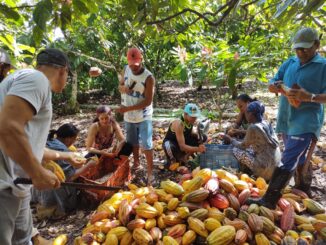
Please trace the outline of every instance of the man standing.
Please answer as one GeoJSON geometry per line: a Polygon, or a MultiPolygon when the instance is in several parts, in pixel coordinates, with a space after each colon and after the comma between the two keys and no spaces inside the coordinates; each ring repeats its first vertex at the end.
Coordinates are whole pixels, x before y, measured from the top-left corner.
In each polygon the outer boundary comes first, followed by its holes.
{"type": "Polygon", "coordinates": [[[290,89],[286,92],[286,96],[282,95],[280,99],[276,131],[283,134],[285,147],[280,164],[275,170],[266,193],[260,200],[249,200],[249,203],[257,203],[271,208],[275,208],[277,202],[281,196],[281,192],[297,169],[297,175],[306,177],[297,179],[296,187],[309,193],[312,175],[308,173],[303,173],[303,164],[305,161],[305,155],[313,139],[319,137],[324,118],[324,108],[322,104],[326,102],[326,59],[320,56],[317,52],[320,45],[319,37],[317,31],[311,28],[303,28],[296,33],[293,40],[296,57],[292,57],[282,64],[276,75],[270,82],[269,91],[275,93],[281,92],[279,84],[283,84],[289,88],[296,87],[296,89],[290,89]]]}
{"type": "Polygon", "coordinates": [[[11,68],[12,70],[12,65],[11,60],[8,54],[4,49],[0,48],[0,83],[7,75],[10,70],[11,68]]]}
{"type": "Polygon", "coordinates": [[[205,146],[203,143],[207,140],[207,136],[205,134],[204,137],[203,142],[200,142],[200,138],[197,131],[196,133],[193,129],[193,126],[197,119],[200,115],[200,111],[197,105],[189,103],[184,107],[184,112],[180,119],[175,119],[170,125],[165,137],[163,141],[163,147],[167,160],[166,168],[177,162],[180,163],[187,163],[188,157],[197,152],[201,153],[205,151],[205,146]]]}
{"type": "Polygon", "coordinates": [[[122,82],[120,80],[119,90],[122,95],[122,106],[115,111],[124,114],[124,118],[127,137],[127,142],[133,145],[134,166],[133,164],[134,171],[140,166],[139,157],[139,146],[143,149],[147,161],[148,179],[148,184],[151,184],[153,163],[152,122],[153,107],[152,105],[154,93],[155,79],[151,72],[144,67],[142,63],[143,61],[143,57],[141,51],[137,48],[130,48],[127,53],[128,64],[124,69],[122,82]]]}
{"type": "Polygon", "coordinates": [[[18,177],[28,177],[32,179],[34,187],[40,190],[50,189],[59,187],[60,183],[57,177],[51,172],[42,167],[40,163],[43,157],[45,145],[52,117],[52,91],[56,93],[61,93],[66,84],[69,70],[69,65],[67,56],[58,49],[45,49],[38,54],[37,59],[37,65],[36,69],[25,69],[19,70],[5,78],[0,85],[0,209],[4,211],[0,222],[0,240],[2,245],[21,244],[28,244],[31,239],[32,225],[32,217],[29,204],[30,198],[30,187],[21,185],[17,186],[12,182],[18,177]]]}

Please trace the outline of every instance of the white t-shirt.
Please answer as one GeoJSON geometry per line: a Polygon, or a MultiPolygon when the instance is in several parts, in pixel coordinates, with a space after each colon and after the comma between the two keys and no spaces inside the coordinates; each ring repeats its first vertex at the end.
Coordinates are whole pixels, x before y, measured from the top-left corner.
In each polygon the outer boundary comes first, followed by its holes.
{"type": "MultiPolygon", "coordinates": [[[[14,95],[22,98],[32,105],[36,113],[24,128],[33,152],[37,159],[41,161],[43,156],[52,117],[52,96],[49,79],[41,72],[33,69],[22,69],[24,70],[19,70],[5,78],[0,84],[0,111],[6,95],[14,95]]],[[[30,186],[26,185],[22,185],[14,186],[13,181],[18,177],[28,177],[22,168],[0,150],[0,190],[8,188],[12,188],[13,194],[19,197],[25,197],[30,191],[30,186]]]]}
{"type": "MultiPolygon", "coordinates": [[[[138,104],[145,99],[145,82],[148,77],[153,74],[145,68],[143,72],[138,75],[134,75],[128,65],[125,68],[124,79],[124,83],[128,88],[132,87],[132,92],[128,94],[123,94],[122,99],[122,105],[127,106],[132,106],[138,104]]],[[[152,119],[153,109],[152,103],[143,109],[130,111],[124,113],[124,121],[131,123],[137,123],[152,119]]]]}

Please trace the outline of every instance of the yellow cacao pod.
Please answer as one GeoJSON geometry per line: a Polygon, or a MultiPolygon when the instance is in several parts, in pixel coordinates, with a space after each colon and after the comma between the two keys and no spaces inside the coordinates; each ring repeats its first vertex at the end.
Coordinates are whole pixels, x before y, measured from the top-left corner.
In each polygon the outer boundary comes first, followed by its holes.
{"type": "Polygon", "coordinates": [[[113,228],[107,233],[109,234],[113,234],[119,239],[117,240],[121,240],[121,239],[126,232],[128,232],[128,229],[126,227],[122,226],[118,226],[118,227],[113,228]]]}
{"type": "Polygon", "coordinates": [[[204,223],[200,220],[196,218],[190,217],[189,217],[187,221],[188,221],[189,228],[194,231],[199,235],[203,237],[207,237],[208,236],[208,232],[205,227],[204,223]]]}
{"type": "Polygon", "coordinates": [[[187,218],[189,216],[190,212],[188,207],[178,207],[177,210],[179,216],[184,219],[185,218],[187,218]]]}
{"type": "Polygon", "coordinates": [[[107,234],[106,239],[104,244],[107,245],[118,245],[119,243],[119,241],[116,235],[114,234],[107,234]]]}
{"type": "Polygon", "coordinates": [[[58,236],[54,239],[53,244],[54,245],[64,245],[68,242],[68,238],[66,234],[62,234],[58,236]]]}
{"type": "Polygon", "coordinates": [[[130,233],[129,231],[125,233],[122,237],[121,242],[120,240],[120,245],[127,245],[132,244],[133,240],[133,238],[132,233],[130,233]]]}
{"type": "Polygon", "coordinates": [[[270,242],[266,236],[262,233],[257,233],[255,236],[255,240],[257,245],[270,245],[270,242]]]}
{"type": "Polygon", "coordinates": [[[207,218],[204,222],[205,227],[207,230],[211,232],[212,231],[216,229],[217,228],[221,227],[221,223],[217,220],[213,218],[207,218]]]}
{"type": "Polygon", "coordinates": [[[163,239],[163,244],[166,245],[179,245],[177,241],[173,238],[169,236],[164,236],[163,239]]]}
{"type": "Polygon", "coordinates": [[[223,245],[228,244],[235,239],[236,231],[234,227],[229,225],[224,225],[226,226],[222,226],[216,229],[212,232],[210,234],[207,238],[207,243],[210,245],[223,245]]]}
{"type": "Polygon", "coordinates": [[[191,180],[189,182],[186,187],[185,191],[187,192],[191,192],[199,189],[204,183],[204,179],[202,177],[198,176],[196,177],[195,177],[191,180]]]}
{"type": "Polygon", "coordinates": [[[205,184],[211,177],[212,175],[212,170],[208,168],[203,168],[205,169],[202,169],[196,173],[194,177],[201,177],[204,181],[205,184]]]}
{"type": "Polygon", "coordinates": [[[182,240],[182,245],[189,245],[193,243],[195,241],[196,237],[196,233],[192,230],[189,230],[183,235],[182,240]]]}
{"type": "Polygon", "coordinates": [[[156,227],[156,219],[152,218],[153,219],[147,219],[145,223],[145,228],[148,232],[151,228],[156,227]]]}
{"type": "Polygon", "coordinates": [[[138,228],[136,228],[133,232],[133,239],[139,244],[152,244],[153,242],[153,240],[151,236],[146,230],[138,228]]]}
{"type": "Polygon", "coordinates": [[[141,203],[141,204],[137,206],[136,210],[136,214],[140,217],[147,218],[147,219],[154,218],[158,215],[158,211],[153,207],[146,203],[141,203]]]}
{"type": "Polygon", "coordinates": [[[167,181],[163,181],[161,182],[161,186],[166,192],[171,194],[175,196],[179,196],[183,194],[184,192],[184,190],[182,186],[172,181],[168,180],[167,181]]]}
{"type": "Polygon", "coordinates": [[[179,202],[178,198],[172,198],[168,203],[167,207],[168,209],[168,210],[172,211],[176,209],[179,203],[179,202]]]}
{"type": "Polygon", "coordinates": [[[308,198],[304,199],[302,201],[305,207],[307,208],[308,212],[309,212],[313,214],[321,214],[325,213],[325,208],[319,203],[318,202],[308,198]]]}
{"type": "Polygon", "coordinates": [[[162,215],[164,211],[164,207],[162,203],[163,202],[155,202],[153,206],[157,211],[158,213],[158,215],[162,215]]]}

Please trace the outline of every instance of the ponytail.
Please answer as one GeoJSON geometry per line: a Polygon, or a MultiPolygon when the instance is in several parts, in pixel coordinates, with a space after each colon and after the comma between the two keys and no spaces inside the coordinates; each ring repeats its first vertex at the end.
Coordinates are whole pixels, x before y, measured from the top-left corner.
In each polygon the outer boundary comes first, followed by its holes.
{"type": "Polygon", "coordinates": [[[55,137],[54,136],[57,132],[57,130],[52,130],[54,129],[50,130],[48,136],[47,140],[51,140],[55,137]]]}

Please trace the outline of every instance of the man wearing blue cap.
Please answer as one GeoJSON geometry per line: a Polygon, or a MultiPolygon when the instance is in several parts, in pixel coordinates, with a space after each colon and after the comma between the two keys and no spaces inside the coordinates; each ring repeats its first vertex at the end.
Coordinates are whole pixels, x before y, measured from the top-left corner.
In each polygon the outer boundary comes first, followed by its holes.
{"type": "MultiPolygon", "coordinates": [[[[165,137],[163,141],[163,147],[167,160],[167,167],[176,162],[181,163],[186,162],[188,157],[194,153],[200,153],[205,152],[205,145],[200,140],[198,133],[193,130],[193,126],[200,115],[200,110],[197,105],[192,103],[188,103],[184,108],[184,112],[180,119],[175,119],[170,125],[165,137]]],[[[204,141],[206,141],[208,137],[204,136],[204,141]]]]}
{"type": "Polygon", "coordinates": [[[296,57],[292,57],[283,63],[274,78],[269,81],[269,91],[275,93],[281,92],[279,84],[283,84],[290,89],[280,97],[278,116],[277,121],[276,132],[282,133],[285,147],[280,164],[275,170],[270,181],[268,189],[263,197],[258,200],[249,200],[249,203],[257,203],[271,208],[275,208],[276,204],[281,196],[281,192],[294,174],[296,171],[296,187],[308,193],[309,193],[312,179],[312,170],[306,171],[303,167],[306,153],[312,141],[319,137],[324,118],[324,108],[322,104],[326,102],[326,59],[320,56],[317,51],[320,45],[320,41],[317,31],[311,28],[303,28],[296,33],[293,40],[293,47],[296,53],[296,57]]]}

